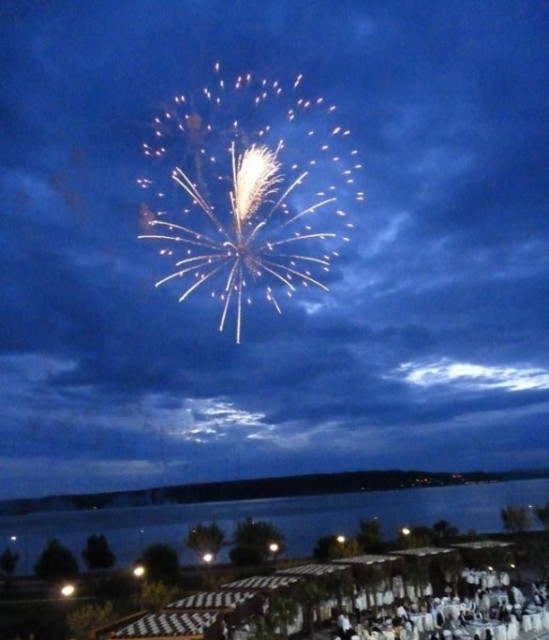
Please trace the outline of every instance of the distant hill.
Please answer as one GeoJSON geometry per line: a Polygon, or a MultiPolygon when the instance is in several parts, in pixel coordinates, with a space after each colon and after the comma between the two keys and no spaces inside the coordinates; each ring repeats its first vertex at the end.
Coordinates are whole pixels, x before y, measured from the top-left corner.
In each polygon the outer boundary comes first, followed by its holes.
{"type": "Polygon", "coordinates": [[[0,501],[0,515],[21,515],[41,511],[51,511],[109,509],[122,507],[230,501],[343,493],[406,489],[506,481],[549,477],[549,469],[543,470],[522,470],[496,473],[476,472],[453,473],[393,470],[362,471],[322,474],[314,474],[182,485],[139,490],[89,494],[62,495],[39,498],[19,499],[0,501]]]}

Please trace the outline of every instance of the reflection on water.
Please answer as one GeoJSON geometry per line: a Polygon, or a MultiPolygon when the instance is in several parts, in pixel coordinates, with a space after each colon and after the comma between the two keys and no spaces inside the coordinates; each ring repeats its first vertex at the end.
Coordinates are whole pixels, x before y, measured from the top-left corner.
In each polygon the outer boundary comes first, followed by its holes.
{"type": "MultiPolygon", "coordinates": [[[[246,517],[273,522],[286,536],[288,556],[310,556],[317,538],[339,532],[350,537],[356,532],[360,518],[379,518],[385,538],[393,538],[402,525],[431,525],[443,518],[463,532],[474,530],[479,533],[497,532],[502,530],[501,509],[507,506],[544,505],[549,499],[549,478],[511,482],[379,492],[368,492],[319,496],[180,505],[31,514],[27,516],[0,518],[0,550],[9,545],[20,554],[18,573],[31,572],[48,539],[54,537],[70,548],[79,561],[88,536],[94,534],[104,534],[117,558],[119,567],[130,566],[145,546],[159,541],[178,547],[182,564],[197,561],[183,546],[189,527],[197,523],[216,521],[229,538],[238,522],[246,517]]],[[[532,517],[532,525],[538,524],[532,517]]]]}

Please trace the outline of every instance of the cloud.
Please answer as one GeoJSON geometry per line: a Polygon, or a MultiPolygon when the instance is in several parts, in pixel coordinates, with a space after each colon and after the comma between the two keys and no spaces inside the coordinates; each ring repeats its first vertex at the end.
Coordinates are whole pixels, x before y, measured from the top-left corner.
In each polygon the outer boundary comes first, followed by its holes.
{"type": "Polygon", "coordinates": [[[534,389],[549,390],[549,371],[539,368],[517,367],[497,367],[466,363],[452,362],[443,360],[438,362],[429,364],[405,363],[399,367],[398,372],[407,382],[424,387],[444,385],[477,391],[496,389],[504,389],[514,392],[534,389]]]}

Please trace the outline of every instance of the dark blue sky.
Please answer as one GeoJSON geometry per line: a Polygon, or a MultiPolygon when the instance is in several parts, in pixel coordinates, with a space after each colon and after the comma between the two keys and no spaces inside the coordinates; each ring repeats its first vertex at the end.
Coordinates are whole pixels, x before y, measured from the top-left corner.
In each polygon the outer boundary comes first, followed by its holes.
{"type": "MultiPolygon", "coordinates": [[[[345,0],[291,1],[6,1],[0,9],[2,87],[1,190],[0,460],[2,497],[145,487],[199,481],[360,469],[493,470],[547,467],[549,387],[548,51],[549,15],[546,2],[467,1],[374,2],[345,0]],[[152,121],[176,95],[184,94],[198,106],[202,87],[211,85],[216,60],[228,80],[247,72],[289,85],[303,73],[303,91],[337,105],[338,122],[349,129],[362,166],[357,183],[367,197],[356,203],[343,188],[337,194],[355,228],[328,277],[329,292],[309,287],[284,302],[281,316],[265,303],[254,304],[244,318],[242,344],[236,345],[232,324],[218,332],[220,307],[203,288],[178,305],[177,287],[153,287],[167,271],[153,244],[138,239],[146,197],[135,181],[145,175],[160,179],[166,166],[148,164],[141,145],[154,134],[152,121]]],[[[307,206],[308,187],[319,190],[333,178],[325,166],[289,199],[290,208],[307,206]]],[[[275,133],[286,131],[285,113],[275,100],[267,115],[275,133]]],[[[173,147],[166,161],[185,166],[194,156],[185,143],[173,147]]],[[[286,158],[307,152],[296,131],[286,136],[286,158]]],[[[301,117],[303,130],[322,121],[321,111],[301,117]]],[[[182,197],[166,172],[169,203],[182,197]]],[[[230,94],[219,118],[239,106],[230,94]]]]}

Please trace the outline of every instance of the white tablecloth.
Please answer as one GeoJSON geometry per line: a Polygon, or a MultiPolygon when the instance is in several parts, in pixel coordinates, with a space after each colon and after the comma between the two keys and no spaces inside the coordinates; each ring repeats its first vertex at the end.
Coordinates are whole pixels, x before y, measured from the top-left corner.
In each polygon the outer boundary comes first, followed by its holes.
{"type": "Polygon", "coordinates": [[[428,631],[432,631],[434,628],[433,618],[431,614],[427,613],[423,614],[411,614],[410,618],[414,624],[418,632],[428,631]]]}

